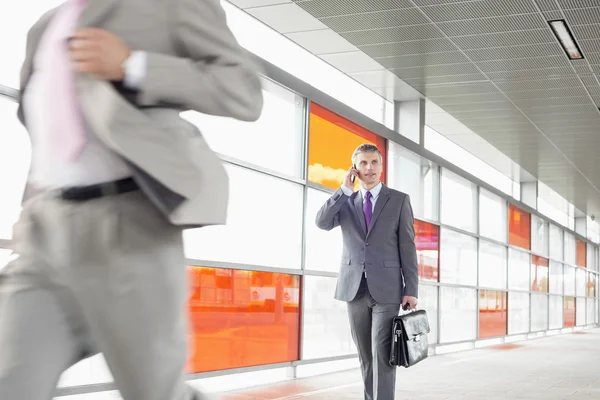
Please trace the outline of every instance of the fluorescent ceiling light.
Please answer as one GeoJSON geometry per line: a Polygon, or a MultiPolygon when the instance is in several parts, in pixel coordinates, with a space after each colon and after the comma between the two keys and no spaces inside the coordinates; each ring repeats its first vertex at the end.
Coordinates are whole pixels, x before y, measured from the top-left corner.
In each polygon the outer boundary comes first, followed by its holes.
{"type": "Polygon", "coordinates": [[[548,21],[551,27],[562,46],[568,56],[571,60],[582,59],[584,58],[582,53],[579,48],[572,34],[567,25],[565,20],[555,20],[553,21],[548,21]]]}

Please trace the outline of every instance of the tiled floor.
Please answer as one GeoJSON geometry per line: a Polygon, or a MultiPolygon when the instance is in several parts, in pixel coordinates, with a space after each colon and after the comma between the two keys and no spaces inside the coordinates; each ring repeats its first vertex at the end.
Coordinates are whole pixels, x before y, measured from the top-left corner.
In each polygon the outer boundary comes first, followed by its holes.
{"type": "MultiPolygon", "coordinates": [[[[575,400],[600,399],[600,329],[576,334],[568,334],[503,346],[433,357],[410,369],[398,369],[396,400],[479,400],[533,399],[556,400],[571,399],[575,400]]],[[[363,400],[359,371],[351,371],[292,381],[285,383],[225,394],[220,398],[228,400],[363,400]]]]}

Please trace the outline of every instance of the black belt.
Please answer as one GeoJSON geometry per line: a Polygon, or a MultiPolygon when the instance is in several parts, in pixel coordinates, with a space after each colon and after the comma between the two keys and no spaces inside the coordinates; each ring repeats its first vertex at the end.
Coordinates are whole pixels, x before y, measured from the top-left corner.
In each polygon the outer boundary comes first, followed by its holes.
{"type": "Polygon", "coordinates": [[[93,185],[88,186],[72,187],[60,190],[60,197],[65,200],[74,201],[83,201],[95,199],[111,195],[115,195],[134,191],[139,189],[138,184],[131,178],[126,178],[120,180],[93,185]]]}

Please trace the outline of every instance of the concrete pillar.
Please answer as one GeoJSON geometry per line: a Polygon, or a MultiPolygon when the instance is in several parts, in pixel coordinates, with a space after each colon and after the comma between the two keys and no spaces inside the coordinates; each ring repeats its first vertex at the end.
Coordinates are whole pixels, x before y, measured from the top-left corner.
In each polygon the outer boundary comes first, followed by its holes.
{"type": "Polygon", "coordinates": [[[584,237],[587,237],[587,216],[581,216],[575,218],[575,230],[576,232],[584,237]]]}
{"type": "Polygon", "coordinates": [[[536,182],[521,182],[521,202],[522,202],[532,208],[537,210],[538,186],[537,180],[536,182]]]}
{"type": "Polygon", "coordinates": [[[425,99],[417,99],[419,100],[407,101],[394,101],[394,130],[414,142],[424,146],[425,109],[425,99]]]}

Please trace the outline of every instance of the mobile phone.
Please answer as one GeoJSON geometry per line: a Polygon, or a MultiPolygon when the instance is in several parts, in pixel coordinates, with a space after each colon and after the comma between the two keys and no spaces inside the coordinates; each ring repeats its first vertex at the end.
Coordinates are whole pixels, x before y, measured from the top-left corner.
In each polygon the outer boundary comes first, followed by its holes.
{"type": "MultiPolygon", "coordinates": [[[[351,182],[354,183],[356,178],[355,174],[354,176],[353,174],[351,177],[351,182]]],[[[354,163],[352,166],[353,169],[356,169],[356,165],[354,163]]]]}

